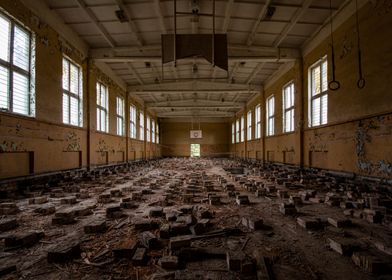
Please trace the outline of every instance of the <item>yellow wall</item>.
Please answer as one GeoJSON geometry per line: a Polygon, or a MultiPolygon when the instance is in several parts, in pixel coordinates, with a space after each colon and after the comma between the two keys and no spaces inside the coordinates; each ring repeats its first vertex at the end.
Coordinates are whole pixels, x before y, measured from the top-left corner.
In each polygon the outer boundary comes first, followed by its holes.
{"type": "Polygon", "coordinates": [[[268,161],[291,163],[297,165],[357,173],[363,175],[392,178],[392,97],[389,84],[392,79],[392,40],[387,39],[392,37],[392,17],[374,7],[368,2],[360,11],[359,16],[361,31],[363,72],[366,80],[366,85],[364,89],[357,89],[358,70],[355,22],[353,15],[334,32],[336,69],[336,78],[341,82],[341,88],[337,91],[328,93],[328,125],[309,128],[308,111],[308,68],[324,55],[328,56],[329,81],[331,77],[331,51],[328,37],[302,59],[297,61],[294,66],[273,83],[267,86],[257,99],[244,110],[238,113],[236,118],[240,118],[242,114],[258,104],[262,104],[263,129],[262,139],[230,145],[230,151],[237,156],[243,154],[250,158],[256,158],[256,150],[262,156],[258,158],[268,161]],[[282,87],[290,81],[294,81],[295,89],[295,133],[282,134],[282,87]],[[265,137],[265,101],[271,95],[275,95],[275,136],[265,137]]]}
{"type": "MultiPolygon", "coordinates": [[[[202,139],[190,139],[190,131],[192,128],[192,124],[188,122],[171,122],[167,121],[161,123],[162,151],[162,156],[177,156],[186,157],[190,156],[190,144],[200,144],[201,156],[209,156],[213,157],[218,156],[228,156],[230,134],[229,123],[225,122],[200,122],[200,130],[202,130],[202,139]]],[[[198,123],[193,125],[195,130],[199,129],[198,123]]]]}
{"type": "MultiPolygon", "coordinates": [[[[126,93],[114,82],[104,74],[92,63],[83,58],[79,51],[63,45],[57,33],[49,26],[42,22],[38,25],[33,24],[31,12],[17,1],[5,0],[0,4],[2,8],[35,33],[36,41],[35,62],[36,70],[35,89],[36,97],[35,101],[36,117],[28,117],[0,111],[0,178],[5,178],[99,165],[124,162],[130,160],[160,156],[160,150],[159,145],[153,144],[116,135],[116,96],[122,96],[126,102],[126,93]],[[83,128],[62,124],[62,60],[64,54],[83,67],[83,128]],[[109,89],[109,133],[96,132],[96,80],[102,81],[109,89]]],[[[128,105],[125,101],[125,120],[129,120],[129,104],[134,103],[139,109],[143,107],[129,98],[128,105]]],[[[129,121],[125,125],[128,133],[129,121]]],[[[152,118],[156,119],[153,114],[149,114],[152,118]]]]}

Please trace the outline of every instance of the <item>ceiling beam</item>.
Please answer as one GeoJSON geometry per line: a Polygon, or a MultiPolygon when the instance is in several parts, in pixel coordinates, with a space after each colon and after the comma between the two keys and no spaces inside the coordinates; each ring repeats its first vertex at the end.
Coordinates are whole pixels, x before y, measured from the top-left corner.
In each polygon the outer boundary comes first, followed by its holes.
{"type": "Polygon", "coordinates": [[[87,6],[84,1],[85,0],[76,0],[79,6],[88,16],[104,38],[111,47],[115,47],[116,45],[115,41],[113,39],[103,25],[99,21],[95,15],[87,6]]]}
{"type": "Polygon", "coordinates": [[[225,14],[224,20],[222,28],[222,33],[227,33],[228,27],[229,27],[230,19],[232,12],[232,11],[234,0],[229,0],[226,5],[225,14]]]}
{"type": "Polygon", "coordinates": [[[235,74],[236,74],[236,72],[238,69],[240,64],[239,62],[235,62],[235,63],[229,77],[229,81],[228,81],[230,84],[233,83],[233,79],[235,74]]]}
{"type": "MultiPolygon", "coordinates": [[[[114,0],[117,4],[120,9],[125,12],[126,15],[128,19],[128,24],[130,28],[132,33],[134,34],[135,38],[136,41],[139,46],[143,46],[144,44],[143,40],[140,35],[136,26],[132,19],[131,12],[130,10],[123,1],[124,0],[114,0]]],[[[81,0],[77,0],[79,1],[81,0]]]]}
{"type": "Polygon", "coordinates": [[[158,18],[160,24],[161,30],[161,32],[165,34],[168,33],[167,30],[167,28],[163,18],[162,12],[159,0],[153,0],[153,3],[154,9],[158,18]]]}
{"type": "Polygon", "coordinates": [[[241,90],[235,89],[207,89],[209,90],[204,89],[202,90],[198,89],[194,90],[190,89],[182,90],[163,90],[158,89],[156,90],[148,90],[142,91],[144,90],[135,91],[129,90],[134,94],[140,95],[147,94],[167,94],[190,93],[208,93],[212,94],[229,93],[250,93],[259,92],[259,90],[253,90],[245,89],[241,90]]]}
{"type": "Polygon", "coordinates": [[[288,34],[299,20],[310,6],[313,0],[304,0],[302,4],[302,7],[297,9],[290,21],[290,23],[286,25],[281,33],[275,40],[273,44],[274,47],[278,47],[287,36],[288,34]]]}
{"type": "Polygon", "coordinates": [[[272,0],[266,0],[266,1],[263,6],[259,13],[259,14],[252,28],[252,30],[248,37],[246,44],[247,46],[251,46],[252,45],[256,34],[260,23],[264,18],[266,14],[268,7],[270,4],[272,0]]]}
{"type": "Polygon", "coordinates": [[[179,100],[167,101],[163,101],[144,103],[148,107],[159,107],[164,106],[162,107],[173,106],[185,106],[189,104],[189,102],[192,102],[192,105],[198,105],[200,106],[205,104],[213,106],[227,105],[228,106],[242,106],[246,104],[242,102],[221,101],[215,101],[203,99],[196,99],[196,101],[193,97],[192,99],[186,98],[188,99],[179,100]]]}
{"type": "Polygon", "coordinates": [[[144,85],[144,81],[142,80],[140,76],[136,71],[133,66],[130,62],[126,63],[125,63],[127,67],[135,77],[136,78],[140,85],[144,85]]]}
{"type": "Polygon", "coordinates": [[[263,68],[264,64],[265,63],[258,63],[258,64],[253,71],[249,77],[246,82],[246,84],[250,84],[260,71],[263,68]]]}

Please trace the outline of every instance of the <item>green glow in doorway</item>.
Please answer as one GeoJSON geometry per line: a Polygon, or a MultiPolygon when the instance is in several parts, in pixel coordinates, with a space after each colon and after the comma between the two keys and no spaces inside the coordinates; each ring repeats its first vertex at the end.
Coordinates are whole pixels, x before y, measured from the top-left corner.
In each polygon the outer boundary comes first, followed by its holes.
{"type": "Polygon", "coordinates": [[[200,157],[200,144],[191,144],[190,149],[191,153],[191,157],[200,157]]]}

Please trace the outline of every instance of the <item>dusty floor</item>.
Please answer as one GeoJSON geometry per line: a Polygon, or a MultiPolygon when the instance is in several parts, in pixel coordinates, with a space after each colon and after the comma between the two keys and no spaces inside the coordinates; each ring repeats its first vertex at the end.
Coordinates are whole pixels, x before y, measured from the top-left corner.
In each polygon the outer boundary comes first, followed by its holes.
{"type": "Polygon", "coordinates": [[[1,233],[1,240],[33,230],[44,232],[44,236],[29,246],[6,246],[5,242],[1,245],[0,266],[4,279],[357,279],[389,279],[391,257],[392,236],[390,228],[383,224],[369,222],[362,218],[349,217],[352,223],[349,227],[335,227],[326,222],[328,218],[347,220],[342,208],[304,199],[295,205],[298,213],[284,216],[279,210],[280,203],[289,202],[289,195],[296,195],[305,189],[315,189],[318,197],[328,197],[326,189],[317,190],[320,182],[309,180],[306,184],[298,177],[289,181],[303,183],[304,189],[290,189],[273,179],[277,171],[254,170],[247,175],[233,175],[222,168],[239,164],[230,160],[182,159],[165,159],[131,172],[122,171],[115,174],[97,175],[84,180],[77,179],[62,183],[56,188],[28,194],[30,197],[14,201],[19,211],[11,215],[3,215],[2,220],[15,216],[19,226],[1,233]],[[374,255],[385,267],[380,275],[370,273],[355,265],[350,256],[343,256],[330,248],[328,238],[341,239],[358,250],[374,255]],[[144,245],[137,242],[144,229],[139,229],[141,220],[143,225],[156,221],[157,226],[147,229],[155,235],[159,244],[147,249],[146,263],[138,266],[130,255],[122,258],[115,255],[113,250],[135,249],[144,245]],[[191,235],[191,245],[177,250],[169,248],[170,238],[176,235],[190,235],[189,228],[201,219],[198,215],[204,211],[213,215],[208,219],[209,227],[198,235],[191,235]],[[66,247],[79,242],[81,250],[76,257],[61,263],[48,263],[48,253],[61,245],[66,247]],[[64,209],[78,209],[74,223],[64,225],[52,224],[52,219],[64,209]],[[321,226],[314,230],[305,229],[297,223],[297,217],[318,218],[321,226]],[[107,227],[103,233],[86,234],[83,227],[97,221],[106,221],[107,227]],[[178,267],[164,270],[159,263],[161,256],[178,255],[178,267]],[[228,251],[240,255],[240,270],[228,269],[226,255],[228,251]],[[243,217],[263,221],[263,226],[255,230],[243,225],[243,217]],[[186,254],[187,247],[207,249],[209,253],[197,258],[195,251],[186,254]],[[247,195],[250,201],[250,205],[237,205],[236,196],[247,195]],[[56,213],[37,213],[37,208],[43,208],[54,205],[56,213]],[[233,183],[235,190],[231,197],[224,187],[233,183]],[[275,190],[287,190],[287,198],[280,198],[275,190]],[[163,226],[171,225],[168,238],[163,236],[163,226]],[[219,197],[220,205],[210,205],[211,197],[219,197]],[[185,232],[175,231],[174,227],[185,223],[185,232]],[[31,202],[31,197],[46,197],[41,201],[31,202]],[[113,206],[116,213],[109,215],[107,209],[113,206]],[[265,192],[265,188],[272,185],[278,188],[265,192]],[[121,201],[130,203],[121,205],[121,210],[117,209],[121,201]],[[158,215],[150,214],[151,209],[158,211],[158,215]],[[163,208],[163,214],[160,218],[159,207],[163,208]],[[210,183],[213,187],[206,187],[206,182],[210,183]],[[262,257],[256,258],[255,251],[262,257]],[[183,205],[192,206],[180,209],[183,205]],[[6,266],[12,271],[7,273],[6,266]]]}

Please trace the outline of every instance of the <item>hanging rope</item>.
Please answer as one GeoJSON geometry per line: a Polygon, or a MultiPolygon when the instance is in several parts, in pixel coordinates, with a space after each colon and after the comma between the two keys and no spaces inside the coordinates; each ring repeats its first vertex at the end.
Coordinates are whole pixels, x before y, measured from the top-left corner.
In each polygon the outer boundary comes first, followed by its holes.
{"type": "Polygon", "coordinates": [[[358,57],[358,62],[359,78],[357,82],[357,86],[359,89],[363,89],[365,86],[365,80],[363,76],[362,69],[362,61],[360,43],[360,34],[359,25],[358,6],[358,0],[355,1],[356,7],[356,23],[357,39],[358,57]]]}
{"type": "Polygon", "coordinates": [[[340,82],[336,80],[335,73],[335,55],[334,48],[333,31],[333,27],[332,22],[333,24],[332,9],[332,0],[330,0],[330,20],[331,18],[330,27],[330,32],[331,44],[332,62],[332,79],[328,84],[328,88],[333,91],[335,91],[339,89],[340,87],[340,82]]]}

